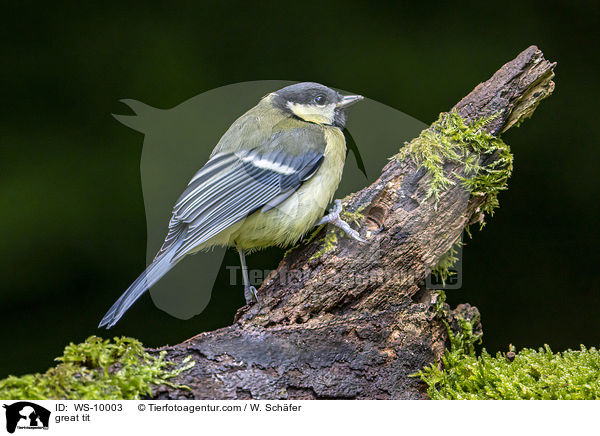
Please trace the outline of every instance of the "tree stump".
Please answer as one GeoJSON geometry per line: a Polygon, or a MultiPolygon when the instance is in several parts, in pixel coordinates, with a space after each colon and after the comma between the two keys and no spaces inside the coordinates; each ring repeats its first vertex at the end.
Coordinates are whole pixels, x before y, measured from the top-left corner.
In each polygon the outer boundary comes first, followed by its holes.
{"type": "Polygon", "coordinates": [[[552,93],[555,63],[548,62],[537,47],[531,46],[501,68],[488,80],[478,86],[396,156],[384,167],[377,181],[343,200],[347,218],[355,218],[355,226],[370,244],[362,244],[338,234],[336,229],[322,228],[306,241],[288,252],[277,268],[265,280],[259,291],[260,303],[240,308],[232,326],[200,334],[177,345],[149,351],[156,352],[165,350],[167,359],[177,364],[190,355],[196,364],[170,381],[188,386],[190,390],[161,385],[153,396],[160,399],[427,399],[425,388],[418,379],[410,376],[441,357],[448,340],[445,320],[451,325],[457,317],[472,319],[478,318],[477,309],[465,303],[441,315],[438,293],[425,288],[425,279],[457,242],[468,225],[482,221],[485,214],[493,208],[497,192],[504,187],[511,168],[507,153],[494,144],[496,137],[531,115],[541,100],[552,93]],[[447,124],[459,115],[467,129],[447,124]]]}

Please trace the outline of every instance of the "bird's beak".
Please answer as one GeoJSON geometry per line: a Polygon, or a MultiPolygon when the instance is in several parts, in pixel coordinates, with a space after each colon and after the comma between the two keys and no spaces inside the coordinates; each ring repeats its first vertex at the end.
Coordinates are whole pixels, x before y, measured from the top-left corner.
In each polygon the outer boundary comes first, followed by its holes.
{"type": "Polygon", "coordinates": [[[349,96],[344,96],[340,102],[335,106],[338,108],[344,108],[349,106],[363,99],[364,97],[360,95],[347,95],[349,96]]]}

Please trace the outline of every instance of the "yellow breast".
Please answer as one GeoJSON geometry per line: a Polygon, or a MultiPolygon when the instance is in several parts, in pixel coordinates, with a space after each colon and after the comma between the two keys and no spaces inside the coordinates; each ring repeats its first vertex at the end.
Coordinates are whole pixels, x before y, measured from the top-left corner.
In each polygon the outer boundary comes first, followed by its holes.
{"type": "Polygon", "coordinates": [[[226,237],[230,240],[226,245],[233,245],[234,240],[244,249],[249,250],[258,249],[273,245],[286,246],[294,243],[313,227],[318,220],[322,217],[327,206],[331,201],[340,182],[346,155],[346,147],[344,135],[337,127],[323,126],[327,144],[325,150],[323,162],[317,172],[292,195],[278,206],[268,212],[262,213],[258,211],[230,230],[224,232],[219,239],[223,241],[226,237]]]}

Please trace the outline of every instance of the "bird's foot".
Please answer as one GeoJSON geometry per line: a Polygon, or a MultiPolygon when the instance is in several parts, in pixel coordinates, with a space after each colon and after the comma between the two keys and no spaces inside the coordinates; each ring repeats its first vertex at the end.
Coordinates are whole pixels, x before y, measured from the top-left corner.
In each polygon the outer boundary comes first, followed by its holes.
{"type": "Polygon", "coordinates": [[[323,217],[316,225],[321,225],[327,223],[332,224],[344,231],[347,235],[356,240],[363,243],[369,243],[365,239],[361,238],[358,232],[350,227],[350,225],[341,218],[340,214],[342,210],[342,204],[340,199],[335,199],[333,207],[328,214],[323,217]]]}
{"type": "Polygon", "coordinates": [[[256,288],[253,286],[246,286],[244,289],[244,295],[246,300],[246,304],[249,305],[253,303],[258,301],[256,288]]]}

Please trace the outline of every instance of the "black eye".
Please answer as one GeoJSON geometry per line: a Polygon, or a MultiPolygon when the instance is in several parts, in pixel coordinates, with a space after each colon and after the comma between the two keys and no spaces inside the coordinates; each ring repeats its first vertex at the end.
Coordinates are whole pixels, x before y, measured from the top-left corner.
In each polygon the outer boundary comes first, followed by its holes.
{"type": "Polygon", "coordinates": [[[322,95],[316,96],[314,100],[316,104],[322,106],[326,104],[326,97],[322,95]]]}

